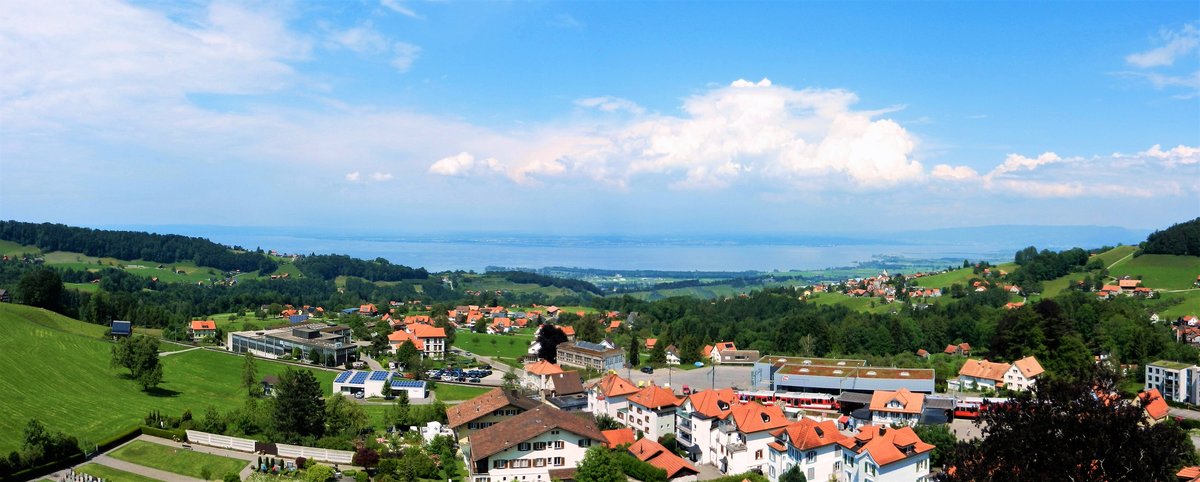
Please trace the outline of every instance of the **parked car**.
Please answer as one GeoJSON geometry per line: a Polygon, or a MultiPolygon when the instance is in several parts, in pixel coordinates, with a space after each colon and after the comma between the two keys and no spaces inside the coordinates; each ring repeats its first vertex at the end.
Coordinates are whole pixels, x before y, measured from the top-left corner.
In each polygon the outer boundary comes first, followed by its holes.
{"type": "Polygon", "coordinates": [[[470,383],[481,383],[481,380],[478,378],[471,378],[467,381],[470,383]]]}
{"type": "Polygon", "coordinates": [[[358,392],[355,392],[354,397],[357,399],[363,399],[364,397],[364,392],[360,391],[356,391],[358,392]]]}
{"type": "Polygon", "coordinates": [[[682,391],[683,395],[689,395],[692,393],[692,389],[687,385],[683,385],[682,387],[682,391]]]}
{"type": "Polygon", "coordinates": [[[494,368],[489,364],[486,364],[479,368],[490,371],[494,368]]]}
{"type": "Polygon", "coordinates": [[[650,374],[652,374],[654,370],[653,367],[646,365],[648,366],[644,366],[639,370],[643,373],[650,374]]]}

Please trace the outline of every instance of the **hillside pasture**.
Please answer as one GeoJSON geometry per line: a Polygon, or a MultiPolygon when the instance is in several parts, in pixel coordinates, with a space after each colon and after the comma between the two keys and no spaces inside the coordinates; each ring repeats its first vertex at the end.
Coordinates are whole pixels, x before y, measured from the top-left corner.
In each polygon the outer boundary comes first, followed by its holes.
{"type": "Polygon", "coordinates": [[[1105,267],[1108,268],[1119,261],[1124,262],[1126,257],[1138,249],[1134,246],[1120,246],[1096,255],[1103,262],[1105,267]]]}
{"type": "Polygon", "coordinates": [[[1154,289],[1179,290],[1194,288],[1194,283],[1200,273],[1200,256],[1154,255],[1149,254],[1131,258],[1110,269],[1110,274],[1115,277],[1129,276],[1134,277],[1141,276],[1144,286],[1154,289]]]}
{"type": "MultiPolygon", "coordinates": [[[[6,395],[0,398],[0,454],[19,449],[22,430],[30,418],[36,418],[53,430],[59,430],[87,441],[95,442],[139,423],[153,409],[176,417],[187,408],[199,415],[210,405],[224,411],[241,406],[246,395],[238,380],[243,362],[243,357],[209,350],[196,350],[162,358],[164,381],[155,391],[143,392],[134,381],[125,378],[126,370],[109,367],[112,344],[99,338],[107,328],[63,317],[40,309],[5,303],[0,305],[0,321],[6,328],[5,336],[0,338],[0,366],[8,367],[0,381],[0,390],[6,395]]],[[[283,373],[287,365],[259,359],[257,363],[258,376],[283,373]]],[[[313,370],[325,393],[330,393],[334,371],[313,370]]]]}

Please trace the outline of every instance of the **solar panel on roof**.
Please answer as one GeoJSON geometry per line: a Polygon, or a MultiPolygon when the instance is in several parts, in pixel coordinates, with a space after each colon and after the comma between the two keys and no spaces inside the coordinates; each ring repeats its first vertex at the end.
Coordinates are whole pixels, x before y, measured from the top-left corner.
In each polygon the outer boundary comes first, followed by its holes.
{"type": "Polygon", "coordinates": [[[339,374],[335,379],[335,383],[343,383],[350,377],[353,372],[348,371],[344,371],[339,374]]]}
{"type": "Polygon", "coordinates": [[[581,341],[580,342],[576,342],[576,346],[585,349],[595,351],[605,351],[608,349],[603,345],[589,342],[581,341]]]}
{"type": "Polygon", "coordinates": [[[410,388],[425,387],[425,381],[403,380],[393,380],[392,385],[393,388],[410,388]]]}
{"type": "Polygon", "coordinates": [[[383,381],[387,379],[390,373],[386,371],[372,371],[370,374],[370,381],[383,381]]]}
{"type": "Polygon", "coordinates": [[[356,372],[349,383],[354,384],[363,384],[366,380],[370,372],[356,372]]]}

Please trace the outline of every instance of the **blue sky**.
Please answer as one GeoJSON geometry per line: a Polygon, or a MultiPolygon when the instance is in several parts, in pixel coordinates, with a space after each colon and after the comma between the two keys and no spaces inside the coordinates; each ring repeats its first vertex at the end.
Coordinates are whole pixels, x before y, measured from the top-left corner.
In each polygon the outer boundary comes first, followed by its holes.
{"type": "Polygon", "coordinates": [[[149,224],[279,225],[394,232],[731,233],[861,232],[1002,224],[1082,224],[1156,228],[1200,215],[1200,3],[1019,3],[415,2],[375,2],[13,2],[0,12],[0,217],[82,225],[149,224]]]}

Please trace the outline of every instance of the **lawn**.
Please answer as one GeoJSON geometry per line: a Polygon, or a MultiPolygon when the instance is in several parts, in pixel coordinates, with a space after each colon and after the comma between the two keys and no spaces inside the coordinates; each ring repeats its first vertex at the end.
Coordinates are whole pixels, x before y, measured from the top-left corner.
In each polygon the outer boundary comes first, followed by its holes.
{"type": "Polygon", "coordinates": [[[108,454],[110,457],[148,467],[201,479],[205,467],[209,472],[209,479],[219,480],[226,474],[232,473],[237,474],[248,465],[248,461],[192,451],[140,440],[136,440],[108,454]]]}
{"type": "Polygon", "coordinates": [[[1167,293],[1162,294],[1161,300],[1151,300],[1146,303],[1153,304],[1157,306],[1167,306],[1157,311],[1161,318],[1169,320],[1177,319],[1178,317],[1190,315],[1200,315],[1200,290],[1194,290],[1185,292],[1167,293]]]}
{"type": "Polygon", "coordinates": [[[819,305],[837,305],[844,306],[853,311],[880,313],[885,313],[889,312],[893,309],[904,309],[905,305],[901,303],[885,304],[880,298],[854,297],[835,292],[823,293],[809,298],[809,302],[819,305]],[[872,302],[876,303],[874,307],[871,306],[872,302]]]}
{"type": "Polygon", "coordinates": [[[1096,255],[1103,262],[1105,267],[1111,267],[1115,263],[1125,258],[1136,250],[1136,246],[1120,246],[1096,255]]]}
{"type": "Polygon", "coordinates": [[[1110,269],[1110,274],[1117,277],[1124,276],[1142,277],[1144,286],[1154,289],[1166,289],[1171,290],[1190,289],[1200,273],[1200,257],[1194,256],[1159,255],[1144,255],[1127,260],[1110,269]]]}
{"type": "Polygon", "coordinates": [[[483,394],[492,389],[492,387],[478,387],[439,383],[435,390],[436,395],[438,400],[445,401],[467,400],[483,394]]]}
{"type": "Polygon", "coordinates": [[[93,463],[82,466],[76,469],[76,472],[87,474],[102,478],[109,482],[154,482],[158,480],[137,474],[117,469],[103,465],[93,463]]]}
{"type": "MultiPolygon", "coordinates": [[[[126,372],[109,367],[111,344],[98,338],[107,328],[89,324],[27,306],[4,303],[0,305],[0,322],[5,328],[5,336],[0,337],[0,366],[10,367],[0,379],[0,391],[6,395],[0,399],[0,454],[19,449],[23,428],[30,418],[35,418],[54,430],[63,431],[86,442],[96,442],[137,424],[153,409],[176,417],[187,408],[200,415],[210,404],[223,411],[242,405],[245,394],[238,381],[243,361],[242,357],[206,350],[197,350],[162,358],[164,380],[157,390],[150,393],[142,392],[134,381],[123,378],[126,372]]],[[[259,376],[282,373],[287,366],[259,359],[257,365],[259,376]]],[[[326,394],[330,392],[334,372],[314,371],[326,394]]]]}
{"type": "Polygon", "coordinates": [[[533,336],[526,334],[502,335],[495,335],[465,332],[457,332],[454,346],[477,355],[488,357],[497,356],[513,358],[518,358],[526,354],[530,344],[533,340],[533,336]]]}
{"type": "Polygon", "coordinates": [[[99,283],[73,283],[65,282],[63,286],[67,289],[72,289],[86,292],[91,293],[96,293],[99,289],[99,283]]]}

